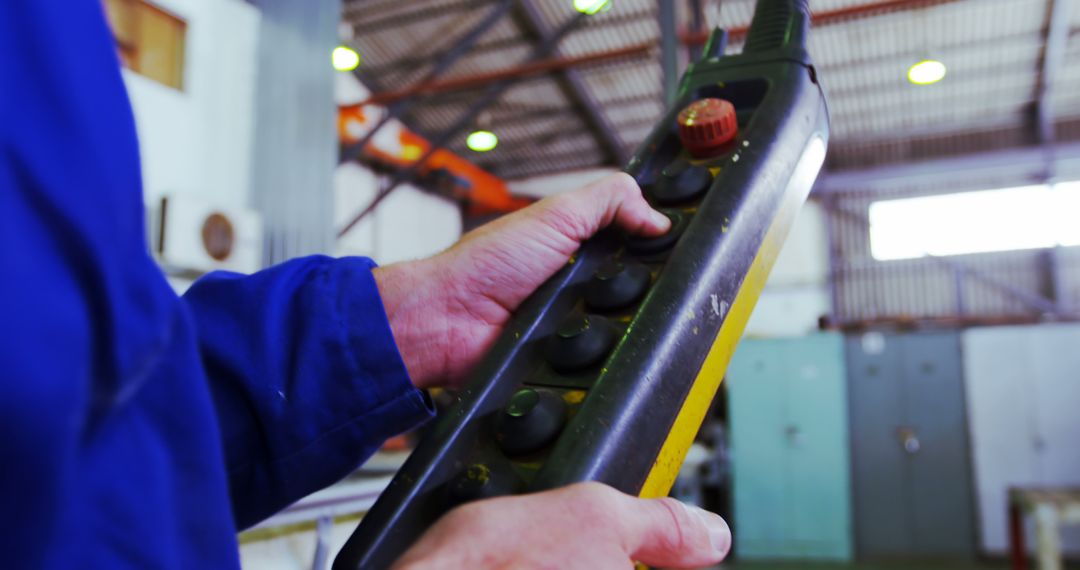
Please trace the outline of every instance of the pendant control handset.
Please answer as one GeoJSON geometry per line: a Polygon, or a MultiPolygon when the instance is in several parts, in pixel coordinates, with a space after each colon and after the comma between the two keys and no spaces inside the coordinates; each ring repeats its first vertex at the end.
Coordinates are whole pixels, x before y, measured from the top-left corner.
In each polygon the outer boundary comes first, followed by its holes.
{"type": "Polygon", "coordinates": [[[580,481],[598,481],[639,497],[665,497],[714,397],[742,331],[783,242],[824,161],[829,131],[826,102],[804,44],[810,20],[806,0],[759,0],[742,54],[724,55],[726,33],[714,30],[699,62],[691,64],[681,81],[677,103],[662,117],[625,169],[641,186],[648,200],[673,220],[668,234],[653,238],[632,237],[607,229],[584,244],[571,261],[523,304],[450,409],[442,413],[334,561],[335,570],[387,568],[447,510],[468,501],[553,488],[580,481]]]}

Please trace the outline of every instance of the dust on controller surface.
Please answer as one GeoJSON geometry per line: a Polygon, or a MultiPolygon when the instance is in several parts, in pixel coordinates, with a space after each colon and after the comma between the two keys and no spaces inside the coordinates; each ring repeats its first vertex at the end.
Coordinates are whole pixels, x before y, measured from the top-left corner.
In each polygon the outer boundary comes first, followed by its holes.
{"type": "MultiPolygon", "coordinates": [[[[585,243],[569,264],[525,302],[453,406],[441,416],[335,560],[335,568],[386,568],[436,519],[455,505],[478,499],[546,489],[577,481],[598,480],[630,493],[643,495],[686,406],[720,343],[720,377],[748,314],[738,315],[740,304],[753,306],[757,291],[740,301],[745,289],[761,288],[775,251],[792,219],[822,163],[828,131],[827,111],[802,42],[806,24],[805,2],[794,0],[791,19],[798,45],[772,45],[753,54],[754,25],[746,54],[722,57],[724,37],[718,30],[709,41],[703,62],[692,66],[682,81],[680,103],[665,115],[629,167],[650,202],[673,221],[665,235],[647,239],[607,230],[585,243]],[[820,157],[806,161],[816,137],[820,142],[820,157]],[[700,315],[687,307],[704,307],[700,315]]],[[[712,401],[719,378],[699,397],[712,401]]],[[[759,13],[763,4],[790,4],[781,0],[759,0],[759,13]]]]}

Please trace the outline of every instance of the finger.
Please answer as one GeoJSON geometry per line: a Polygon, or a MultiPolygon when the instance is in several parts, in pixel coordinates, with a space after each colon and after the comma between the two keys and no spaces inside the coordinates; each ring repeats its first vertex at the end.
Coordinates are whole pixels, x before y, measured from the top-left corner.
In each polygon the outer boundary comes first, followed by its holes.
{"type": "Polygon", "coordinates": [[[670,219],[652,208],[645,199],[640,188],[632,177],[624,173],[618,173],[598,181],[601,197],[602,220],[605,225],[614,222],[616,226],[633,233],[639,233],[647,235],[661,235],[670,229],[670,219]]]}
{"type": "Polygon", "coordinates": [[[656,499],[641,499],[625,496],[628,512],[621,518],[625,521],[624,540],[630,557],[647,565],[677,568],[695,568],[719,563],[727,555],[731,545],[731,534],[729,528],[722,518],[715,514],[670,498],[656,499]]]}
{"type": "Polygon", "coordinates": [[[650,207],[633,178],[624,173],[617,173],[593,183],[580,190],[563,195],[551,203],[552,219],[571,222],[558,229],[580,241],[592,236],[599,230],[613,223],[627,232],[649,236],[661,235],[670,229],[670,219],[650,207]]]}

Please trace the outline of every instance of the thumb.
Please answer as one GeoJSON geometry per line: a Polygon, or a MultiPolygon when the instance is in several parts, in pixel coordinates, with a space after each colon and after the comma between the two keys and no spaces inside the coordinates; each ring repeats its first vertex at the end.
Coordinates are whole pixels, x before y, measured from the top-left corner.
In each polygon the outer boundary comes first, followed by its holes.
{"type": "Polygon", "coordinates": [[[645,499],[624,496],[630,504],[628,516],[622,518],[626,524],[623,537],[630,557],[647,565],[677,568],[694,568],[713,565],[722,561],[729,551],[732,539],[729,527],[720,516],[697,507],[687,505],[673,498],[645,499]]]}
{"type": "Polygon", "coordinates": [[[651,208],[634,179],[625,173],[617,173],[601,179],[579,190],[556,196],[549,200],[541,215],[548,223],[562,234],[580,242],[590,237],[604,227],[613,224],[630,233],[651,236],[661,235],[670,228],[670,220],[663,214],[651,208]]]}

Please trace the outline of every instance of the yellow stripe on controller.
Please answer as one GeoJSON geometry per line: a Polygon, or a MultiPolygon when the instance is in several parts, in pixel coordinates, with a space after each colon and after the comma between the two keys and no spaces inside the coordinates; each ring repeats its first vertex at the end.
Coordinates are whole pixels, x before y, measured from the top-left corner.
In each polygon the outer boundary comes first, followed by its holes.
{"type": "MultiPolygon", "coordinates": [[[[723,379],[728,365],[783,244],[805,199],[805,189],[787,188],[776,216],[771,224],[705,360],[639,493],[641,498],[655,498],[667,496],[723,379]]],[[[824,159],[824,143],[815,138],[795,168],[791,183],[798,184],[797,177],[806,175],[805,169],[812,168],[808,183],[812,183],[824,159]],[[816,144],[821,146],[820,152],[810,152],[816,144]]]]}

